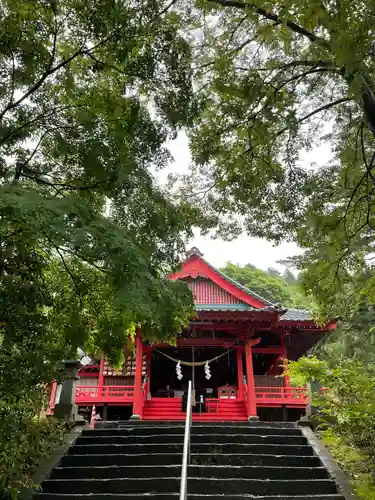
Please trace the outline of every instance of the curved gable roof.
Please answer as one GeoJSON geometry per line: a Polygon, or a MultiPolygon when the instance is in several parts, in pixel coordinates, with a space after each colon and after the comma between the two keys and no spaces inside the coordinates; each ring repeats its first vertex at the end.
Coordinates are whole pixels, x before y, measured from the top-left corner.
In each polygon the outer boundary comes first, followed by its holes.
{"type": "Polygon", "coordinates": [[[204,278],[211,281],[240,301],[256,309],[262,309],[267,306],[276,307],[276,305],[258,294],[232,279],[211,265],[204,259],[198,249],[194,248],[188,253],[188,258],[183,264],[180,271],[173,273],[170,277],[172,280],[188,278],[196,279],[197,277],[204,278]]]}

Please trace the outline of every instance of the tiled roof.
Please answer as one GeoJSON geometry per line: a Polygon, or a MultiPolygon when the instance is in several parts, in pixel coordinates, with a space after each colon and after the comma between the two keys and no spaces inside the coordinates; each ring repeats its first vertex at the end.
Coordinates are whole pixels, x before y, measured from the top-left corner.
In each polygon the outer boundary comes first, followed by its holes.
{"type": "Polygon", "coordinates": [[[283,313],[286,309],[281,309],[276,306],[267,306],[263,308],[255,308],[250,306],[246,304],[195,304],[196,311],[223,311],[227,312],[229,311],[262,312],[274,312],[283,313]]]}
{"type": "Polygon", "coordinates": [[[280,318],[281,320],[292,321],[303,321],[312,320],[313,318],[311,314],[311,311],[307,310],[289,308],[280,318]]]}
{"type": "Polygon", "coordinates": [[[307,321],[313,319],[310,311],[306,310],[292,308],[288,309],[284,308],[280,305],[269,301],[252,290],[244,286],[240,283],[234,280],[213,266],[203,258],[203,254],[196,248],[192,248],[188,254],[189,256],[198,255],[201,260],[224,279],[249,295],[261,301],[265,304],[265,308],[255,308],[245,304],[196,304],[195,306],[197,311],[260,311],[276,312],[280,313],[280,320],[289,321],[307,321]]]}

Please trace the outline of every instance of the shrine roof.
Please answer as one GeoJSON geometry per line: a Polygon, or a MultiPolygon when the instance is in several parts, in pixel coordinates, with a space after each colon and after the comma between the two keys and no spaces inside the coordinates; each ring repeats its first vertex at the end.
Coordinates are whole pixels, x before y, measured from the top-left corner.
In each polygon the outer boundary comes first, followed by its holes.
{"type": "Polygon", "coordinates": [[[291,308],[289,308],[280,318],[281,320],[290,321],[309,321],[313,320],[312,314],[311,311],[307,310],[291,308]]]}
{"type": "Polygon", "coordinates": [[[276,306],[268,306],[261,308],[257,308],[250,306],[246,304],[195,304],[195,309],[198,311],[222,311],[226,312],[230,311],[263,312],[276,312],[280,313],[285,311],[285,309],[282,309],[276,306]]]}
{"type": "Polygon", "coordinates": [[[281,324],[290,323],[295,324],[297,327],[299,322],[303,327],[311,325],[314,321],[311,311],[305,309],[289,308],[284,307],[263,297],[256,292],[245,286],[228,276],[205,260],[201,252],[196,248],[192,248],[187,255],[187,259],[183,264],[180,270],[170,276],[171,279],[179,279],[186,280],[194,296],[195,306],[196,311],[204,313],[215,312],[223,313],[227,312],[250,313],[276,313],[281,324]]]}
{"type": "Polygon", "coordinates": [[[256,292],[246,287],[213,266],[203,258],[202,254],[197,248],[193,248],[188,252],[187,257],[180,270],[172,274],[170,278],[174,280],[179,279],[190,280],[190,284],[195,297],[196,307],[200,304],[209,305],[218,303],[231,305],[234,303],[240,305],[247,305],[259,310],[265,307],[277,307],[277,305],[269,300],[263,297],[256,292]],[[216,288],[216,292],[210,295],[208,288],[211,284],[216,288]],[[207,286],[202,285],[199,280],[205,280],[207,286]],[[209,300],[215,298],[211,296],[212,295],[216,296],[216,300],[209,300]],[[205,300],[200,300],[203,295],[205,300]],[[193,282],[197,283],[196,288],[193,282]]]}

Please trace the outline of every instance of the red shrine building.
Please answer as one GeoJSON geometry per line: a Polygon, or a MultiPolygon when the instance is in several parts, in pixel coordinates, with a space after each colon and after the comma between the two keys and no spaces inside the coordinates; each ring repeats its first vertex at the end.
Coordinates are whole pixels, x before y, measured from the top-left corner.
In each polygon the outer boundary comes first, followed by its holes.
{"type": "MultiPolygon", "coordinates": [[[[245,421],[259,418],[263,420],[297,420],[305,411],[307,404],[307,389],[303,387],[293,387],[285,373],[286,359],[295,360],[304,354],[325,335],[336,327],[336,322],[329,322],[321,328],[312,320],[309,311],[285,308],[266,299],[231,279],[205,261],[198,249],[193,248],[179,271],[173,274],[170,279],[186,281],[194,296],[196,315],[190,320],[188,329],[177,336],[176,345],[148,342],[143,340],[141,332],[137,335],[135,355],[125,359],[122,369],[113,370],[103,358],[80,369],[76,390],[75,402],[81,412],[90,412],[93,404],[103,420],[122,420],[130,417],[143,420],[185,420],[184,399],[189,379],[193,381],[194,421],[245,421]]],[[[59,388],[55,385],[52,389],[50,407],[52,411],[59,398],[59,388]]]]}

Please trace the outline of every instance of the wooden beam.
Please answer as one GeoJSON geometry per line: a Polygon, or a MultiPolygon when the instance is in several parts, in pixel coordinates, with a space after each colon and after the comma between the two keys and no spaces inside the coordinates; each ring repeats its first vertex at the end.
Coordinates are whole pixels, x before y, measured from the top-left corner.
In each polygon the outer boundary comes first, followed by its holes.
{"type": "Polygon", "coordinates": [[[254,347],[252,350],[253,353],[262,354],[283,354],[283,347],[275,346],[272,346],[268,347],[254,347]]]}

